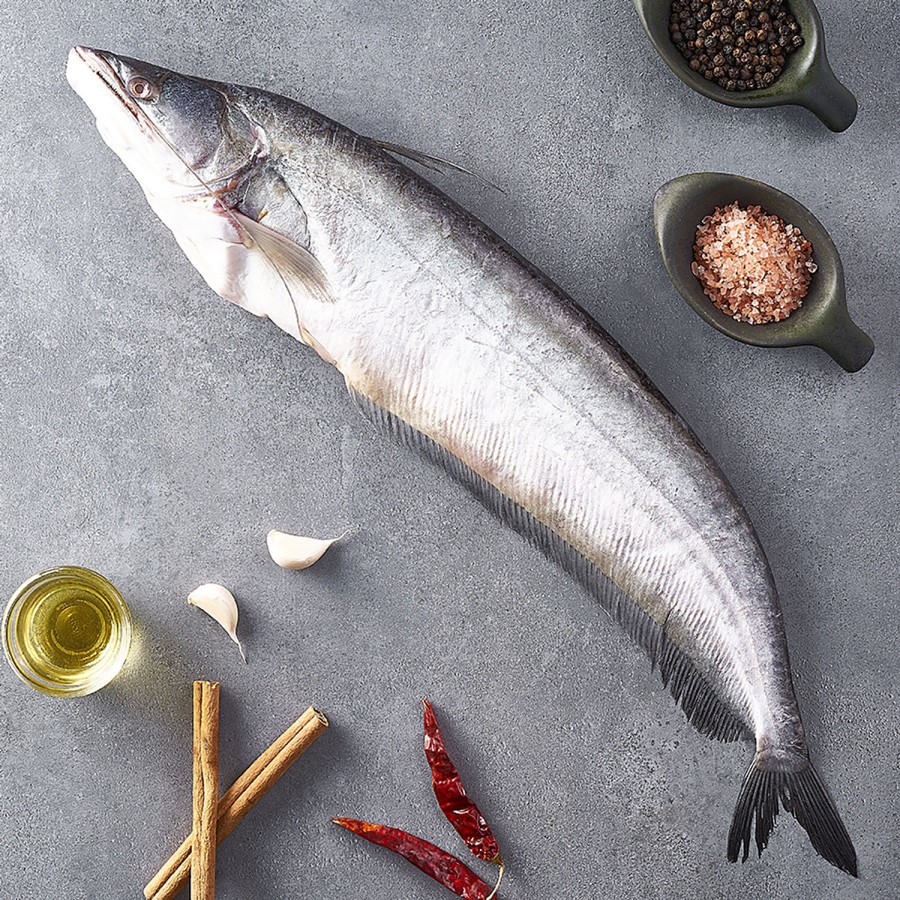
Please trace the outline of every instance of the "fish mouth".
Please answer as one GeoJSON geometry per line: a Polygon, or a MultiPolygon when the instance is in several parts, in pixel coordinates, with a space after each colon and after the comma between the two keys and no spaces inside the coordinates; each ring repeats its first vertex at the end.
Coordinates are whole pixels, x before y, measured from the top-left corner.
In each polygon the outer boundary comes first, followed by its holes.
{"type": "Polygon", "coordinates": [[[85,82],[92,76],[99,79],[111,93],[130,114],[145,133],[149,131],[147,117],[130,96],[119,75],[105,57],[105,52],[82,46],[76,46],[71,49],[68,57],[66,73],[68,81],[75,91],[91,106],[88,96],[91,92],[85,82]]]}
{"type": "Polygon", "coordinates": [[[66,79],[94,115],[98,131],[106,144],[118,155],[142,185],[149,179],[162,188],[166,179],[156,175],[160,159],[165,158],[160,146],[161,142],[148,115],[129,94],[124,81],[114,64],[117,58],[114,54],[77,45],[67,54],[66,79]]]}

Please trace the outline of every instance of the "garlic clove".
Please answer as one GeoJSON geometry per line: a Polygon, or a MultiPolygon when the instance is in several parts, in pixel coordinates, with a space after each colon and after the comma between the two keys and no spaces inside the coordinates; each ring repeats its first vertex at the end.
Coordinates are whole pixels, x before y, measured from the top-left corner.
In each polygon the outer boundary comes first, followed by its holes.
{"type": "Polygon", "coordinates": [[[204,611],[220,624],[238,646],[242,658],[246,664],[247,660],[241,643],[236,634],[236,630],[238,622],[238,609],[234,596],[228,589],[221,585],[213,583],[208,583],[200,586],[190,593],[188,597],[188,603],[204,611]]]}
{"type": "Polygon", "coordinates": [[[272,529],[267,535],[266,540],[270,555],[275,563],[286,569],[294,570],[307,568],[317,562],[331,545],[345,537],[346,533],[337,538],[329,539],[320,539],[289,534],[272,529]]]}

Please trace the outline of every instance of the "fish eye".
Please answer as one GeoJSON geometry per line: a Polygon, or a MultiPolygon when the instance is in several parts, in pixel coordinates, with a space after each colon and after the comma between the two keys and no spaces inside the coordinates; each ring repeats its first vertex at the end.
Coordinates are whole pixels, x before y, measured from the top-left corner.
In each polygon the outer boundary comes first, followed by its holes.
{"type": "Polygon", "coordinates": [[[147,101],[155,101],[159,95],[158,87],[147,79],[140,76],[135,76],[128,81],[127,88],[130,95],[136,99],[147,101]]]}

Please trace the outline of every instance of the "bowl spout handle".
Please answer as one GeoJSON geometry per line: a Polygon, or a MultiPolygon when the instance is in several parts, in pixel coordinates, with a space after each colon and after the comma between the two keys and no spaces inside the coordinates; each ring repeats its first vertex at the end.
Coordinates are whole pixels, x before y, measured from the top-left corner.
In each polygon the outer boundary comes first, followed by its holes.
{"type": "Polygon", "coordinates": [[[865,366],[873,355],[875,347],[873,340],[852,321],[846,310],[840,310],[841,314],[833,318],[830,326],[817,335],[815,343],[824,350],[843,368],[848,372],[857,372],[865,366]]]}
{"type": "Polygon", "coordinates": [[[836,77],[823,53],[819,63],[810,74],[806,84],[800,92],[797,102],[811,111],[830,129],[835,132],[842,132],[849,128],[855,120],[858,110],[858,103],[856,98],[836,77]]]}

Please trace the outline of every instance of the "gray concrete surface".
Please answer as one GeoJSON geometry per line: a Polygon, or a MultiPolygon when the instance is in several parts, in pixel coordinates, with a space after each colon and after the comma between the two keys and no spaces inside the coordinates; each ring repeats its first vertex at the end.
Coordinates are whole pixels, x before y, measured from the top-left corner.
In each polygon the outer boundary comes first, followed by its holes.
{"type": "Polygon", "coordinates": [[[255,2],[37,3],[3,5],[0,110],[0,523],[0,593],[48,565],[74,561],[105,572],[126,594],[139,626],[133,655],[113,686],[85,700],[57,701],[30,691],[4,666],[0,696],[0,899],[138,898],[143,884],[187,830],[190,813],[190,682],[197,677],[222,679],[222,780],[228,782],[311,701],[326,709],[334,726],[234,834],[219,854],[218,897],[257,900],[450,896],[405,864],[328,824],[334,814],[385,820],[462,851],[433,801],[420,748],[420,696],[436,702],[457,761],[506,849],[509,898],[896,898],[900,893],[898,766],[898,294],[897,20],[891,0],[858,4],[820,0],[834,68],[860,96],[861,115],[850,132],[836,137],[803,110],[740,112],[692,95],[655,57],[628,2],[255,2]],[[627,348],[691,423],[730,477],[759,529],[781,590],[797,686],[812,748],[858,848],[862,879],[856,883],[816,857],[796,822],[784,816],[763,859],[734,867],[725,862],[725,836],[750,747],[712,743],[691,731],[640,655],[582,591],[439,472],[383,440],[350,407],[339,376],[288,337],[215,298],[182,255],[63,78],[65,54],[72,43],[104,46],[185,71],[267,87],[296,97],[360,130],[459,161],[506,187],[501,195],[463,177],[434,178],[584,304],[627,348]],[[763,351],[732,343],[700,322],[674,294],[655,251],[648,208],[654,188],[679,173],[707,168],[766,180],[806,203],[831,231],[845,263],[852,313],[879,345],[871,365],[850,377],[817,350],[763,351]],[[356,535],[309,572],[283,573],[268,558],[262,536],[273,526],[323,535],[355,527],[356,535]],[[189,590],[206,579],[228,583],[239,599],[249,667],[214,623],[184,603],[189,590]]]}

